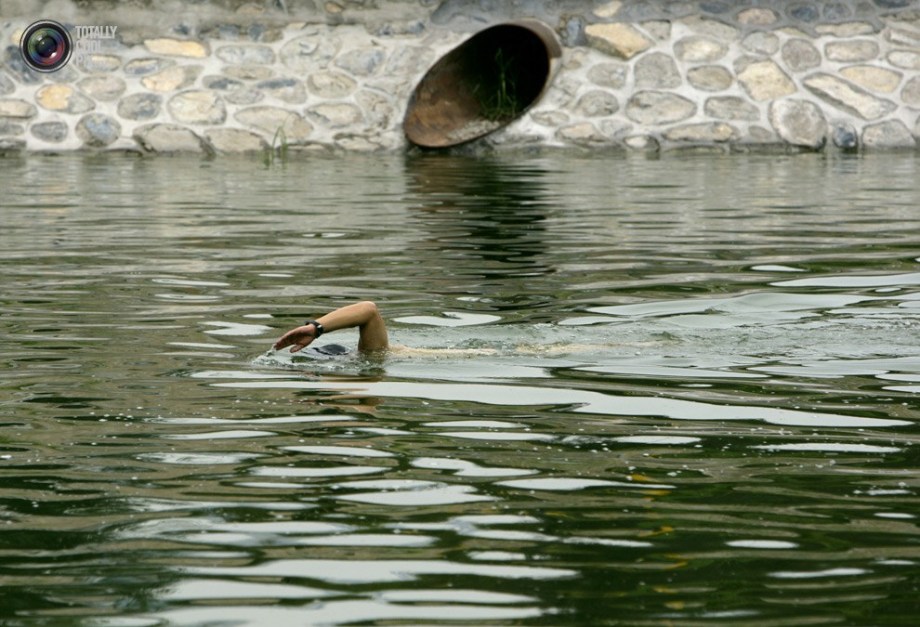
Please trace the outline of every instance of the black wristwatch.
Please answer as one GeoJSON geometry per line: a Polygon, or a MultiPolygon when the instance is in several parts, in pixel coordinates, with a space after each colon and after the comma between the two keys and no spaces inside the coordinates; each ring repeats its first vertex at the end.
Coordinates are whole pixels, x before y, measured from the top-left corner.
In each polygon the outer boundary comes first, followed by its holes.
{"type": "Polygon", "coordinates": [[[304,323],[304,326],[313,325],[315,329],[314,339],[318,339],[325,331],[323,325],[317,321],[312,319],[308,320],[304,323]]]}

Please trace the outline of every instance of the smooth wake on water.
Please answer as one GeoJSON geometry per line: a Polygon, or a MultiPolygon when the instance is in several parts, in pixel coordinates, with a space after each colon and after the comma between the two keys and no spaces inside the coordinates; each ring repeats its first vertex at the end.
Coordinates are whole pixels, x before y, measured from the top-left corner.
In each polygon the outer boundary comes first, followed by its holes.
{"type": "Polygon", "coordinates": [[[86,156],[5,158],[1,169],[0,334],[0,623],[8,625],[680,624],[911,624],[920,594],[918,395],[920,389],[920,161],[911,154],[638,157],[558,154],[532,156],[316,155],[263,165],[252,160],[86,156]],[[323,359],[269,348],[286,329],[356,300],[376,301],[396,347],[386,355],[361,356],[353,330],[322,337],[352,351],[323,359]]]}

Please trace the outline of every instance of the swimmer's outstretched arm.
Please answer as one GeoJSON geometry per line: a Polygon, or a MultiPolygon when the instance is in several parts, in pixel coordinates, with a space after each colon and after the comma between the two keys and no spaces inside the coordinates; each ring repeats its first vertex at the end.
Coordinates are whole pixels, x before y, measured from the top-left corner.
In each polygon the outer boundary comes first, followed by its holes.
{"type": "MultiPolygon", "coordinates": [[[[358,347],[358,351],[374,351],[388,348],[388,338],[385,324],[375,303],[367,300],[342,307],[317,319],[327,333],[340,329],[358,327],[360,332],[358,347]]],[[[292,329],[285,334],[272,346],[276,351],[291,346],[291,353],[297,352],[308,346],[316,337],[316,328],[312,323],[292,329]]]]}

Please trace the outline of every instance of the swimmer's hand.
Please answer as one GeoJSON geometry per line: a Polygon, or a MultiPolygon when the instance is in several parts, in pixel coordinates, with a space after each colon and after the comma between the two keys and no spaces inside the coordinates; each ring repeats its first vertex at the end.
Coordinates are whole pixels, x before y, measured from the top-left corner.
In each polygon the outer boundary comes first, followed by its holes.
{"type": "Polygon", "coordinates": [[[310,345],[316,337],[316,328],[311,324],[292,329],[286,333],[273,345],[273,349],[278,350],[291,346],[290,352],[295,353],[300,351],[310,345]]]}

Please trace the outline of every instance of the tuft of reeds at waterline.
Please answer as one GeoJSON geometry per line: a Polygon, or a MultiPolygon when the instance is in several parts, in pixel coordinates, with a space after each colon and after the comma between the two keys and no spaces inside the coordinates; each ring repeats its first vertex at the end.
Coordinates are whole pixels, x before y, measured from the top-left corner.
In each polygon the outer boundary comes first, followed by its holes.
{"type": "Polygon", "coordinates": [[[288,151],[288,142],[283,127],[279,126],[273,136],[271,145],[265,148],[263,155],[263,162],[265,166],[270,166],[275,162],[276,158],[283,163],[287,163],[288,151]]]}

